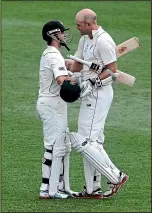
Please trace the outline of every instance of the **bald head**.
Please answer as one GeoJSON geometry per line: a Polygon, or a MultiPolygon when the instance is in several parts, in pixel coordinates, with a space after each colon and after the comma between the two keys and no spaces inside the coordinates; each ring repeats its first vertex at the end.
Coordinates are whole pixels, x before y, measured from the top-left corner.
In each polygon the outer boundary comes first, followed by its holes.
{"type": "Polygon", "coordinates": [[[97,18],[97,16],[95,12],[89,9],[84,9],[80,11],[76,14],[76,15],[75,19],[80,22],[90,22],[95,23],[97,18]]]}

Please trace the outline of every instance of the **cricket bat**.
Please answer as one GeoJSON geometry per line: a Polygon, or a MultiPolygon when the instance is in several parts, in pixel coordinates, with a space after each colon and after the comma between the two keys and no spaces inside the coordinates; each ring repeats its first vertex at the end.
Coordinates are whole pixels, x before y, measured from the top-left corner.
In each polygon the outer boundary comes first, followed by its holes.
{"type": "MultiPolygon", "coordinates": [[[[118,58],[126,54],[131,51],[135,50],[136,48],[140,47],[140,43],[138,39],[139,38],[133,37],[129,39],[116,46],[116,54],[117,58],[118,58]]],[[[128,74],[118,70],[117,71],[120,75],[118,76],[116,80],[131,87],[133,86],[136,79],[134,76],[128,74]]],[[[91,68],[96,69],[97,69],[101,66],[91,62],[87,62],[78,58],[74,57],[76,56],[69,55],[68,58],[78,61],[80,63],[85,64],[91,68]]]]}
{"type": "Polygon", "coordinates": [[[133,87],[134,84],[136,79],[135,77],[131,75],[126,73],[119,70],[117,70],[117,73],[119,73],[119,75],[116,79],[117,81],[124,84],[130,86],[128,87],[133,87]]]}
{"type": "MultiPolygon", "coordinates": [[[[117,71],[119,74],[119,76],[115,79],[118,81],[131,87],[132,87],[135,81],[135,77],[121,71],[117,70],[117,71]]],[[[70,59],[74,60],[89,67],[89,68],[93,68],[95,66],[100,66],[96,64],[91,62],[86,61],[74,56],[70,55],[66,56],[70,59]]]]}
{"type": "Polygon", "coordinates": [[[128,53],[129,52],[130,52],[136,49],[136,48],[140,47],[140,43],[138,39],[139,38],[134,37],[132,38],[131,38],[128,40],[127,40],[124,42],[116,46],[116,54],[117,58],[118,58],[128,53]]]}

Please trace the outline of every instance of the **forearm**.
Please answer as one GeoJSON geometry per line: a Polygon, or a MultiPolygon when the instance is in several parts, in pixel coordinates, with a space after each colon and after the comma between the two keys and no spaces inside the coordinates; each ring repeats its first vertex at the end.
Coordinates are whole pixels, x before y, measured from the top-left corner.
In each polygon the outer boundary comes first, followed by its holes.
{"type": "Polygon", "coordinates": [[[83,65],[77,62],[70,59],[65,59],[65,63],[67,70],[70,70],[72,72],[80,72],[82,70],[83,66],[83,65]]]}
{"type": "Polygon", "coordinates": [[[56,79],[57,83],[60,85],[62,85],[65,79],[66,80],[71,79],[67,76],[65,75],[63,76],[58,76],[56,79]]]}
{"type": "Polygon", "coordinates": [[[71,59],[65,59],[65,65],[68,71],[69,70],[70,70],[72,65],[74,61],[71,59]]]}
{"type": "Polygon", "coordinates": [[[106,78],[110,76],[111,74],[116,72],[117,70],[116,62],[113,62],[107,65],[106,66],[104,69],[104,71],[100,74],[99,75],[99,76],[101,80],[106,78]]]}

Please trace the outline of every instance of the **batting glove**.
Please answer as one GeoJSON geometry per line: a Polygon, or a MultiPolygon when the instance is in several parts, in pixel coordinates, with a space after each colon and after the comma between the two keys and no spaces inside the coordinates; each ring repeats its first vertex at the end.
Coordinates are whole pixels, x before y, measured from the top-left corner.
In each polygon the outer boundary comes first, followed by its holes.
{"type": "Polygon", "coordinates": [[[119,74],[117,73],[113,73],[113,75],[106,78],[102,80],[101,80],[99,76],[96,78],[92,79],[88,79],[92,85],[94,85],[96,88],[104,86],[111,84],[112,84],[112,82],[116,80],[117,77],[119,77],[119,74]]]}
{"type": "Polygon", "coordinates": [[[85,97],[83,96],[89,95],[92,91],[92,86],[91,82],[87,80],[87,81],[82,82],[80,85],[81,90],[80,94],[80,98],[85,97]]]}

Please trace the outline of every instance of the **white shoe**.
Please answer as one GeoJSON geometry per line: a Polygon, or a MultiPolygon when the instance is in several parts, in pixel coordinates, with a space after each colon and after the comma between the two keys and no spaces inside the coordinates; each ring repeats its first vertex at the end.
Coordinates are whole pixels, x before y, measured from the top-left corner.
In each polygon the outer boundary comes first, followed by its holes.
{"type": "Polygon", "coordinates": [[[50,199],[50,197],[48,191],[48,190],[44,191],[40,191],[40,195],[39,198],[42,199],[50,199]]]}
{"type": "Polygon", "coordinates": [[[73,196],[76,198],[82,198],[97,199],[102,199],[103,197],[102,193],[101,188],[99,188],[95,190],[90,194],[87,193],[87,190],[85,185],[84,188],[81,192],[78,192],[78,195],[73,196]]]}
{"type": "Polygon", "coordinates": [[[68,194],[66,194],[62,192],[57,192],[54,196],[50,196],[50,198],[57,199],[66,199],[72,197],[68,194]]]}
{"type": "Polygon", "coordinates": [[[112,197],[113,195],[117,193],[120,188],[124,185],[129,178],[130,177],[125,174],[120,172],[120,182],[118,184],[114,184],[110,182],[107,182],[108,186],[108,190],[104,193],[103,192],[103,197],[106,198],[112,197]]]}

